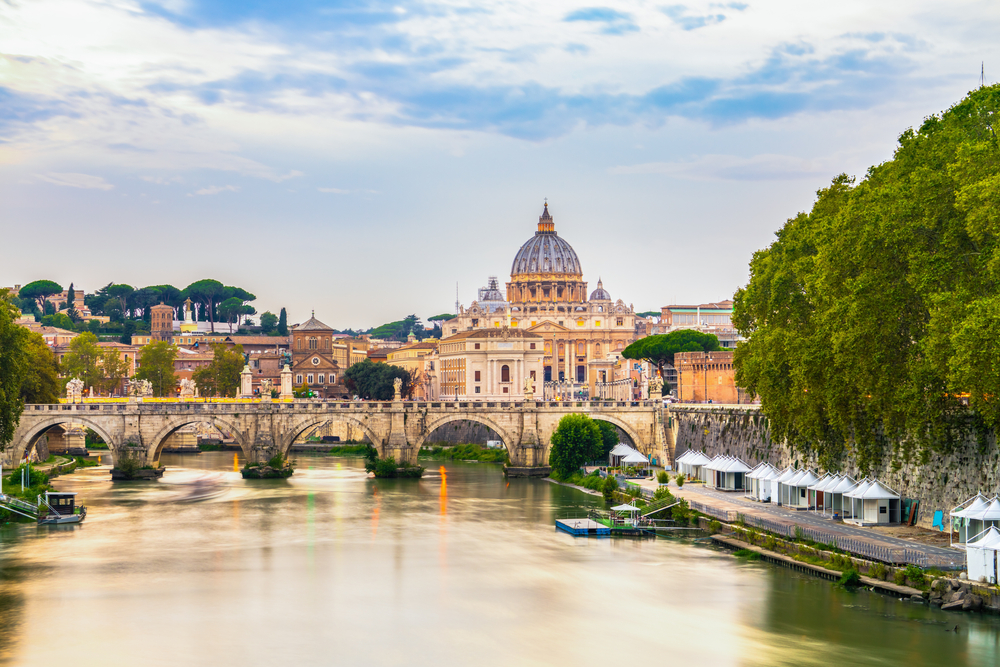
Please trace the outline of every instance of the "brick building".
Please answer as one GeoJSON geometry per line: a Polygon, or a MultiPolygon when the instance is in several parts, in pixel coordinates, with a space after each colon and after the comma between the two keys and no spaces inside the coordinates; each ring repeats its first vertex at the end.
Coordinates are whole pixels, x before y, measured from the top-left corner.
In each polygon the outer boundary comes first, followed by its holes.
{"type": "Polygon", "coordinates": [[[736,386],[733,363],[733,351],[726,350],[715,352],[685,352],[676,354],[674,360],[678,378],[677,395],[680,402],[737,404],[748,403],[754,398],[736,386]]]}

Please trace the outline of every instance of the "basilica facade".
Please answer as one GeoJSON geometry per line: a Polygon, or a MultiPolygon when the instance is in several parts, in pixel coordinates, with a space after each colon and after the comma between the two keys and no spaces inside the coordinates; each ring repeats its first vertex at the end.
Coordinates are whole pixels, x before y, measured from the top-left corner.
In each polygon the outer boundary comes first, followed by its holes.
{"type": "Polygon", "coordinates": [[[622,350],[637,338],[635,309],[621,300],[614,300],[599,279],[596,289],[589,293],[579,258],[571,245],[556,232],[554,222],[546,203],[534,235],[521,246],[514,258],[509,281],[506,285],[506,304],[502,307],[474,302],[468,308],[460,307],[457,317],[444,323],[442,327],[445,339],[472,331],[507,328],[536,335],[542,348],[539,383],[560,384],[557,394],[582,393],[596,397],[595,384],[611,382],[622,350]]]}

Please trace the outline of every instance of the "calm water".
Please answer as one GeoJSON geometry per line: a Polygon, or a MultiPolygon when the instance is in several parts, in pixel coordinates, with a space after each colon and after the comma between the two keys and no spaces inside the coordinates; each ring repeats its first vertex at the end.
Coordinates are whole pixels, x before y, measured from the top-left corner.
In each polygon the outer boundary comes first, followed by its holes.
{"type": "Polygon", "coordinates": [[[539,665],[677,664],[736,665],[995,665],[1000,663],[1000,618],[949,614],[873,594],[840,592],[827,582],[766,565],[743,563],[697,540],[665,539],[640,541],[574,538],[555,532],[552,521],[597,502],[588,495],[539,480],[505,481],[495,465],[448,463],[418,481],[370,481],[357,460],[303,456],[291,480],[245,483],[233,469],[233,453],[163,457],[168,470],[160,483],[111,485],[106,469],[82,471],[57,480],[59,489],[77,491],[90,510],[85,525],[73,528],[22,526],[0,530],[0,664],[74,667],[90,665],[539,665]]]}

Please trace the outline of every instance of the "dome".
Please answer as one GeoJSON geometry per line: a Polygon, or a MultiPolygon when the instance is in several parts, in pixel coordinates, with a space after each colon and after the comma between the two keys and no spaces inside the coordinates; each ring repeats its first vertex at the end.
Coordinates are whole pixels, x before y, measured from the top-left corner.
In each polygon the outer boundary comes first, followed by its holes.
{"type": "Polygon", "coordinates": [[[579,258],[569,243],[558,236],[554,229],[554,225],[546,204],[543,213],[539,218],[538,229],[533,237],[523,244],[515,257],[511,272],[512,279],[519,275],[530,274],[563,274],[578,276],[582,274],[579,258]]]}
{"type": "Polygon", "coordinates": [[[591,294],[589,300],[592,301],[610,301],[611,297],[609,293],[603,288],[602,281],[599,279],[597,287],[591,294]]]}

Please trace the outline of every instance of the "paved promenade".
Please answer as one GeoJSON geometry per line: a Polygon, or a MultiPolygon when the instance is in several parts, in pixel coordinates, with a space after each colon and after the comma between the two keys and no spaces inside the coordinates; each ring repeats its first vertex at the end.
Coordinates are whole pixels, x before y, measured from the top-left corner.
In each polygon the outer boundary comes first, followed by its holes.
{"type": "MultiPolygon", "coordinates": [[[[798,526],[806,530],[824,533],[855,542],[864,551],[868,545],[878,548],[893,550],[895,554],[904,553],[908,562],[915,562],[920,565],[964,569],[965,563],[964,551],[946,547],[935,546],[879,533],[874,530],[834,521],[817,512],[792,510],[769,503],[760,503],[745,497],[742,492],[724,492],[705,487],[701,484],[686,484],[678,489],[672,482],[669,488],[671,493],[692,503],[698,503],[721,512],[733,512],[742,514],[747,517],[757,517],[768,522],[791,527],[798,526]]],[[[648,489],[654,490],[659,486],[655,480],[631,480],[648,489]]]]}

